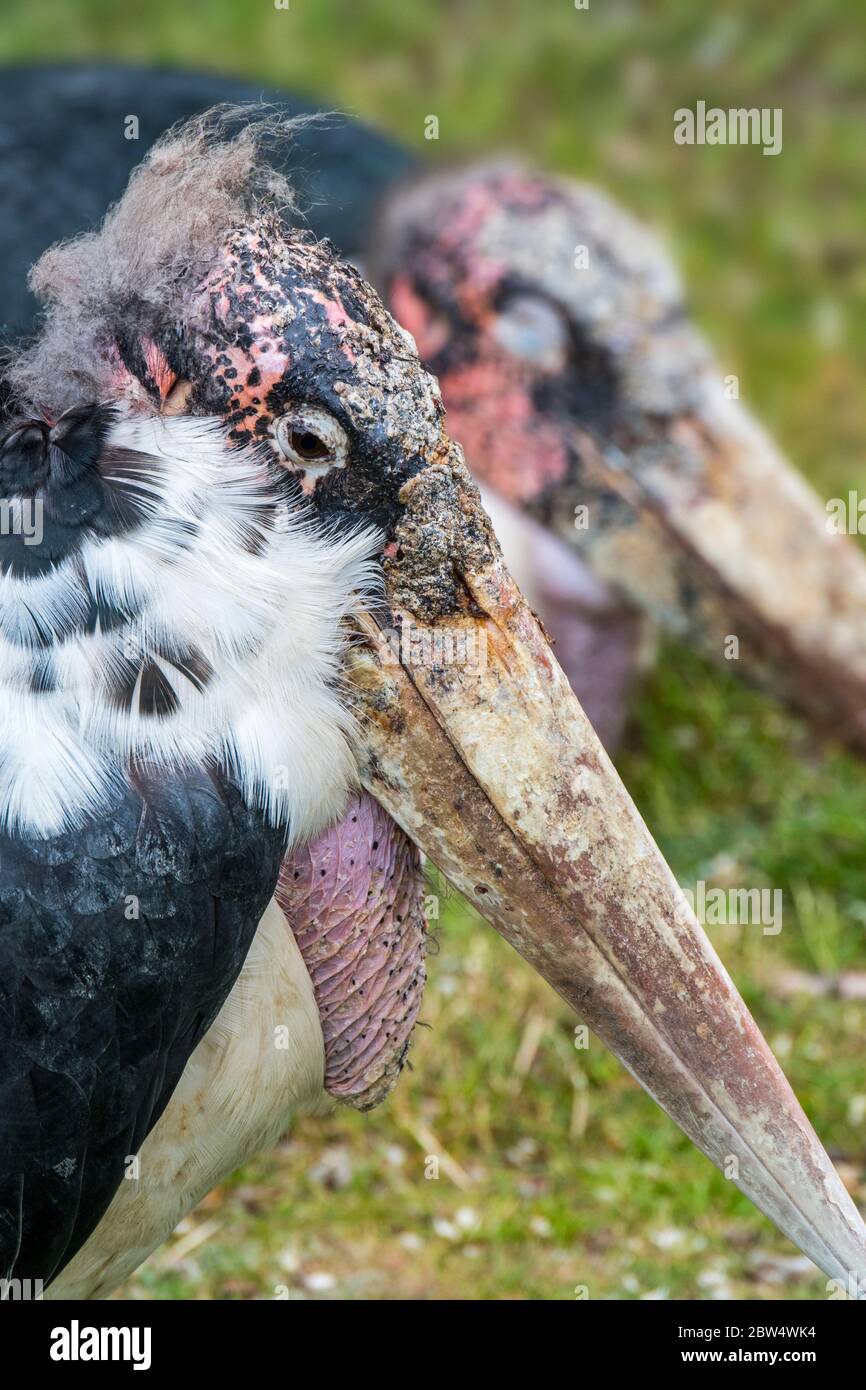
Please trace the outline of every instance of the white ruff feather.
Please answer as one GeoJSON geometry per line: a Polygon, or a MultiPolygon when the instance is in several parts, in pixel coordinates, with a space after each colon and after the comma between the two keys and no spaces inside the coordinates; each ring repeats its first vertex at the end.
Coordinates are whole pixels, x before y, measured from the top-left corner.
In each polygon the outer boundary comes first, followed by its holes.
{"type": "Polygon", "coordinates": [[[218,422],[192,418],[122,419],[112,429],[106,446],[149,454],[137,483],[148,491],[150,516],[139,528],[113,539],[88,538],[79,554],[38,579],[1,576],[0,589],[0,815],[7,826],[47,835],[75,826],[107,800],[131,757],[166,768],[214,760],[231,770],[249,801],[264,807],[272,821],[289,823],[292,838],[306,838],[338,813],[354,774],[351,719],[340,693],[339,674],[346,637],[343,619],[375,586],[375,568],[369,562],[381,539],[369,529],[349,537],[326,534],[305,509],[273,508],[274,487],[255,451],[228,448],[218,422]],[[156,662],[179,703],[175,712],[159,717],[139,712],[137,698],[117,705],[118,676],[131,661],[156,662]],[[130,616],[109,631],[74,631],[88,603],[88,590],[130,616]],[[165,651],[193,650],[212,672],[203,685],[159,655],[165,651]],[[50,662],[53,689],[33,694],[29,679],[45,657],[50,662]],[[37,626],[56,635],[48,650],[28,645],[37,626]]]}

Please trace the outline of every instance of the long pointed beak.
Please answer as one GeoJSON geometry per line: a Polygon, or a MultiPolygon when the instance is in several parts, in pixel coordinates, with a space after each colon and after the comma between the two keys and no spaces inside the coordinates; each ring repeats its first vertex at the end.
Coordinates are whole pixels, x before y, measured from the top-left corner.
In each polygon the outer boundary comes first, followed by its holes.
{"type": "Polygon", "coordinates": [[[862,753],[866,752],[866,559],[845,534],[834,534],[835,519],[739,402],[724,398],[722,382],[711,370],[696,386],[694,409],[633,435],[624,447],[583,437],[580,450],[587,470],[581,483],[567,483],[552,505],[555,528],[586,556],[597,576],[656,620],[800,708],[814,723],[862,753]],[[609,513],[611,494],[622,500],[619,517],[603,527],[575,530],[574,507],[587,500],[587,486],[606,495],[609,513]]]}
{"type": "Polygon", "coordinates": [[[506,569],[474,486],[455,449],[407,482],[399,495],[403,510],[387,552],[386,575],[391,614],[363,617],[365,640],[354,649],[351,671],[363,724],[362,778],[366,786],[453,883],[595,1031],[693,1141],[830,1277],[866,1275],[866,1229],[763,1038],[688,905],[575,698],[540,628],[506,569]]]}

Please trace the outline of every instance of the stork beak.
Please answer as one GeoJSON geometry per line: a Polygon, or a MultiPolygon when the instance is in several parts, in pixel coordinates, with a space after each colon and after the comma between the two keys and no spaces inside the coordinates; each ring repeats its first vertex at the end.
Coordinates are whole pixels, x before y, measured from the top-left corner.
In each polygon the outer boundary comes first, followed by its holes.
{"type": "Polygon", "coordinates": [[[866,1275],[866,1229],[761,1034],[699,925],[568,685],[538,624],[510,576],[459,451],[449,445],[400,491],[401,514],[390,540],[385,568],[390,614],[362,617],[365,640],[355,648],[350,665],[363,728],[362,781],[447,877],[581,1016],[702,1151],[828,1275],[846,1281],[866,1275]]]}
{"type": "Polygon", "coordinates": [[[712,657],[732,660],[745,675],[799,708],[819,727],[862,753],[866,752],[866,559],[844,534],[833,533],[836,521],[744,408],[723,396],[722,382],[711,371],[697,387],[693,411],[657,424],[647,437],[620,449],[582,436],[579,447],[586,469],[579,492],[585,502],[588,490],[622,502],[619,522],[577,534],[573,522],[578,490],[572,483],[552,504],[559,518],[557,529],[582,551],[598,576],[669,630],[694,641],[712,657]]]}

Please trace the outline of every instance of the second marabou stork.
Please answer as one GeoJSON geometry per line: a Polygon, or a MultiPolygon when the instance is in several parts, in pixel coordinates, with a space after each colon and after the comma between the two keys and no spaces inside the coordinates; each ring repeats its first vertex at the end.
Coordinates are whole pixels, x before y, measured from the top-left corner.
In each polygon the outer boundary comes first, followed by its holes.
{"type": "Polygon", "coordinates": [[[40,502],[46,530],[38,548],[16,531],[3,538],[2,816],[0,953],[4,1038],[0,1146],[2,1277],[44,1279],[53,1298],[108,1294],[213,1184],[331,1092],[365,1107],[383,1096],[401,1069],[424,982],[417,844],[594,1028],[679,1124],[832,1277],[866,1273],[866,1230],[764,1042],[634,809],[508,571],[459,450],[445,434],[440,396],[408,337],[353,268],[278,216],[284,189],[260,154],[260,127],[203,119],[170,134],[152,152],[99,232],[47,254],[33,280],[49,308],[43,333],[7,366],[13,396],[0,447],[4,492],[14,508],[40,502]],[[396,661],[387,633],[412,629],[447,660],[396,661]],[[357,781],[375,797],[343,805],[357,781]],[[345,619],[361,634],[346,648],[345,619]]]}

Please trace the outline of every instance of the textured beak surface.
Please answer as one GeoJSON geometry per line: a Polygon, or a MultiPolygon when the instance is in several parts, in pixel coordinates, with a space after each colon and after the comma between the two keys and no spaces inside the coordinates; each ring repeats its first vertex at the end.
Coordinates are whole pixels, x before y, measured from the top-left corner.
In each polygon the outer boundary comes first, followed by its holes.
{"type": "Polygon", "coordinates": [[[866,1275],[866,1230],[772,1054],[694,916],[556,663],[548,642],[505,567],[475,489],[457,451],[445,451],[404,486],[385,565],[390,615],[364,618],[365,641],[354,652],[351,668],[363,724],[363,780],[369,789],[452,882],[584,1019],[691,1139],[829,1276],[866,1275]]]}

